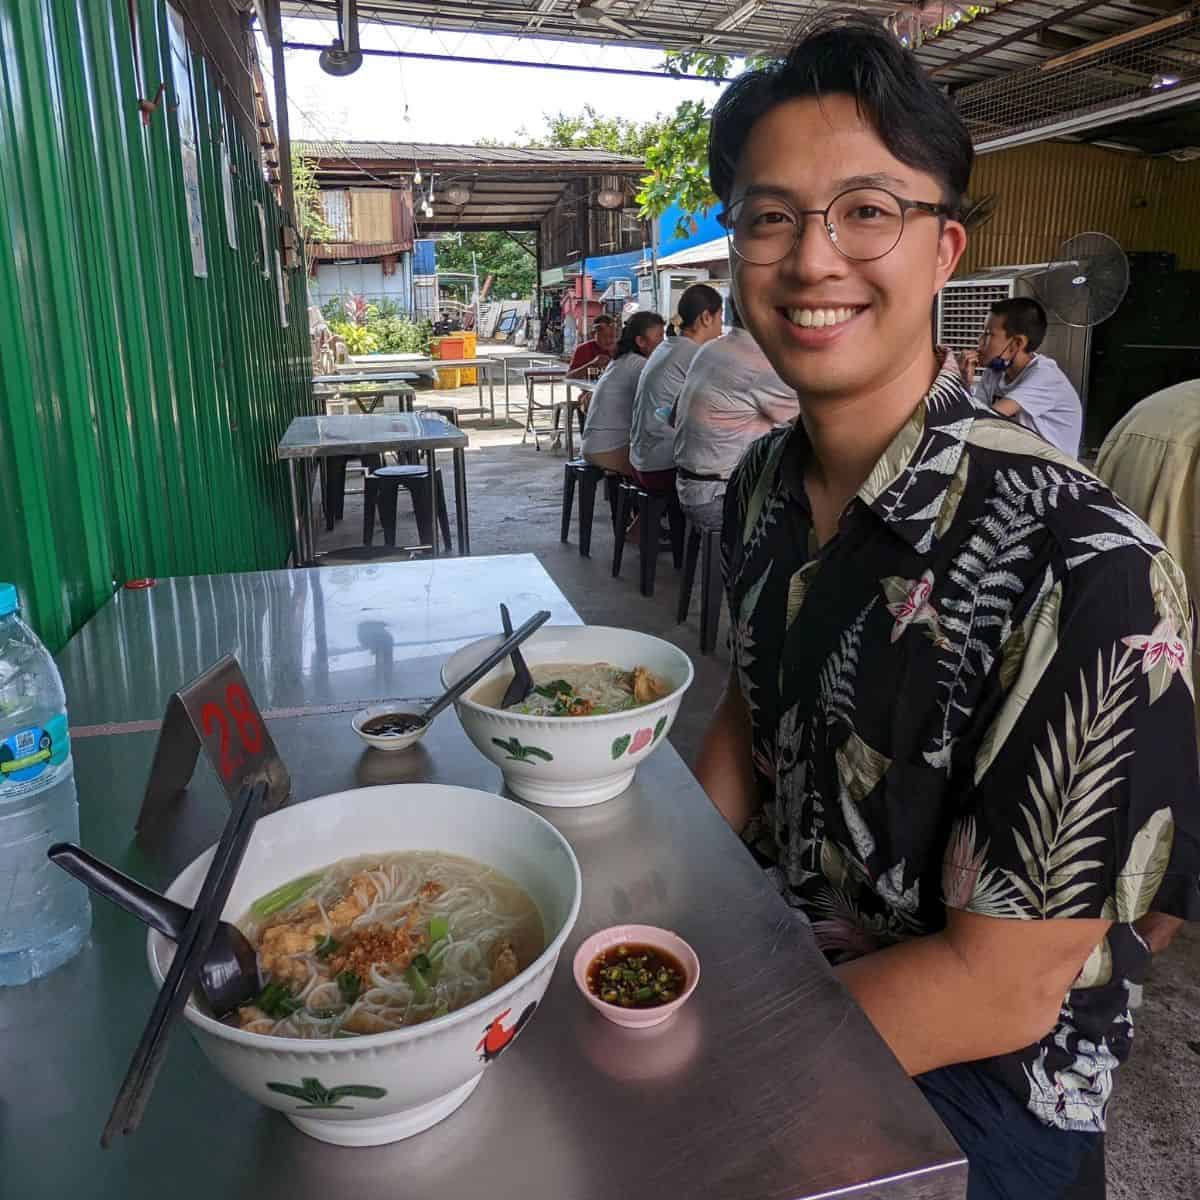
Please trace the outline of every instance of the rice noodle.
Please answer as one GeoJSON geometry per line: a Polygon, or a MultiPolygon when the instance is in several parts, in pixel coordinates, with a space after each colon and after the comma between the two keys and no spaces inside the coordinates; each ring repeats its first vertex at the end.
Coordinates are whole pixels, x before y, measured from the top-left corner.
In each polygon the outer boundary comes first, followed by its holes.
{"type": "Polygon", "coordinates": [[[497,957],[510,945],[522,970],[545,948],[541,916],[529,896],[506,875],[471,859],[441,852],[410,851],[340,860],[326,869],[319,881],[294,903],[262,920],[249,913],[237,923],[257,950],[264,981],[279,980],[303,1006],[289,1015],[272,1017],[249,1005],[231,1019],[249,1031],[299,1038],[322,1038],[408,1027],[457,1010],[495,990],[493,971],[497,957]],[[402,962],[374,961],[362,975],[359,996],[348,1004],[333,974],[331,963],[366,930],[415,934],[418,945],[402,962]],[[431,971],[414,987],[410,962],[413,954],[429,951],[430,920],[436,917],[446,918],[449,936],[431,971]],[[274,929],[275,936],[308,946],[293,953],[267,952],[262,940],[274,929]],[[322,957],[315,953],[323,935],[337,940],[339,948],[322,957]],[[420,889],[432,883],[440,889],[435,895],[423,895],[420,889]],[[335,916],[357,913],[344,925],[335,916]]]}

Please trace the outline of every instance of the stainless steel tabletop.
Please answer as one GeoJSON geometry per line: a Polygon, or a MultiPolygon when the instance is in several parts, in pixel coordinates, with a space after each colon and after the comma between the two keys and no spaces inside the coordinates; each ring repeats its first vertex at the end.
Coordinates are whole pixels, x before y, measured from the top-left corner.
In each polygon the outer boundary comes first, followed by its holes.
{"type": "Polygon", "coordinates": [[[282,459],[305,458],[390,451],[465,448],[469,443],[468,435],[440,414],[428,412],[317,416],[303,416],[292,419],[278,446],[278,457],[282,459]]]}
{"type": "MultiPolygon", "coordinates": [[[[223,1083],[184,1031],[177,1031],[142,1130],[105,1153],[97,1147],[99,1132],[152,999],[141,926],[99,901],[92,941],[77,958],[46,979],[19,989],[0,989],[0,1068],[5,1100],[0,1140],[4,1195],[171,1200],[362,1197],[515,1200],[600,1200],[621,1192],[719,1200],[801,1200],[838,1195],[881,1200],[962,1200],[966,1167],[953,1142],[825,964],[806,927],[781,901],[706,799],[672,748],[667,744],[641,767],[635,785],[612,802],[581,810],[538,809],[571,840],[584,874],[583,906],[544,1002],[514,1051],[488,1070],[472,1098],[448,1120],[409,1141],[372,1149],[342,1149],[313,1141],[223,1083]],[[607,1024],[576,992],[568,964],[579,942],[596,928],[631,919],[675,927],[693,944],[703,962],[702,984],[676,1019],[659,1029],[635,1034],[607,1024]],[[636,1187],[613,1190],[619,1178],[636,1180],[636,1187]]],[[[155,741],[153,731],[80,738],[75,748],[85,846],[153,885],[163,885],[218,835],[227,807],[212,772],[202,768],[168,839],[152,846],[134,843],[132,826],[155,741]]],[[[293,778],[296,802],[343,788],[386,782],[433,781],[498,790],[500,772],[472,748],[451,711],[412,752],[388,756],[364,749],[342,713],[272,719],[271,731],[293,778]]],[[[421,591],[427,564],[403,564],[410,580],[396,591],[421,591]]],[[[214,608],[196,622],[219,642],[221,621],[214,608]]],[[[560,594],[543,573],[543,604],[554,605],[560,594]]],[[[492,560],[490,570],[503,579],[509,562],[492,560]]]]}
{"type": "Polygon", "coordinates": [[[499,602],[508,603],[518,623],[542,608],[550,609],[554,624],[578,623],[578,616],[532,554],[497,557],[453,558],[410,563],[385,563],[165,579],[144,590],[121,590],[58,654],[75,737],[91,727],[161,719],[170,694],[227,652],[237,655],[260,707],[267,712],[358,703],[362,706],[395,696],[434,693],[444,657],[468,642],[500,632],[499,602]]]}

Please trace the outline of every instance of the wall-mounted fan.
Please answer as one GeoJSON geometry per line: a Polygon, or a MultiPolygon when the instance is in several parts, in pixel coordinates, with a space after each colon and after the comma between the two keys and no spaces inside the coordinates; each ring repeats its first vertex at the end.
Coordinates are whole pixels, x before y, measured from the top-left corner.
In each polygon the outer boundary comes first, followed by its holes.
{"type": "Polygon", "coordinates": [[[585,25],[600,25],[633,40],[640,37],[637,31],[610,15],[608,8],[612,0],[584,0],[575,8],[575,18],[585,25]]]}
{"type": "Polygon", "coordinates": [[[1038,298],[1050,314],[1066,325],[1077,328],[1090,328],[1110,318],[1121,304],[1129,285],[1129,269],[1127,257],[1119,244],[1105,233],[1089,232],[1070,238],[1061,245],[1055,258],[1045,269],[1030,277],[1030,282],[1038,298]]]}

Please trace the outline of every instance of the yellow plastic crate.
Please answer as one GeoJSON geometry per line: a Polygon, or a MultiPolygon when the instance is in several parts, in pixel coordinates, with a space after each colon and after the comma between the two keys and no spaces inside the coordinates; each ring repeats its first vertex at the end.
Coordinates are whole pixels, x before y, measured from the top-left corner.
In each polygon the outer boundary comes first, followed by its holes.
{"type": "Polygon", "coordinates": [[[460,377],[463,371],[459,368],[436,368],[435,390],[452,390],[460,387],[460,377]]]}

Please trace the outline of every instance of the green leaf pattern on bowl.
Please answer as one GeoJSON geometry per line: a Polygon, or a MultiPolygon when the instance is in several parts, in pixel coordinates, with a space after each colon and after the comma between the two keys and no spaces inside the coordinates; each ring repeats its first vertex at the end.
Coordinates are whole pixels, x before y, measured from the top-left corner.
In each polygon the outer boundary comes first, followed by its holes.
{"type": "Polygon", "coordinates": [[[339,1103],[342,1099],[355,1098],[375,1100],[386,1096],[387,1089],[371,1085],[344,1085],[327,1088],[315,1077],[303,1077],[300,1086],[273,1081],[266,1084],[268,1089],[304,1102],[297,1106],[298,1110],[327,1109],[354,1110],[354,1105],[339,1103]]]}
{"type": "Polygon", "coordinates": [[[515,736],[505,739],[494,737],[491,740],[493,744],[505,752],[506,760],[536,765],[538,759],[548,762],[553,761],[553,755],[544,749],[533,745],[523,745],[515,736]]]}
{"type": "Polygon", "coordinates": [[[611,756],[614,761],[620,758],[624,754],[631,742],[632,738],[631,734],[625,734],[614,739],[611,748],[611,756]]]}
{"type": "Polygon", "coordinates": [[[653,733],[652,743],[657,742],[663,731],[669,718],[665,715],[658,720],[655,726],[653,733]]]}

